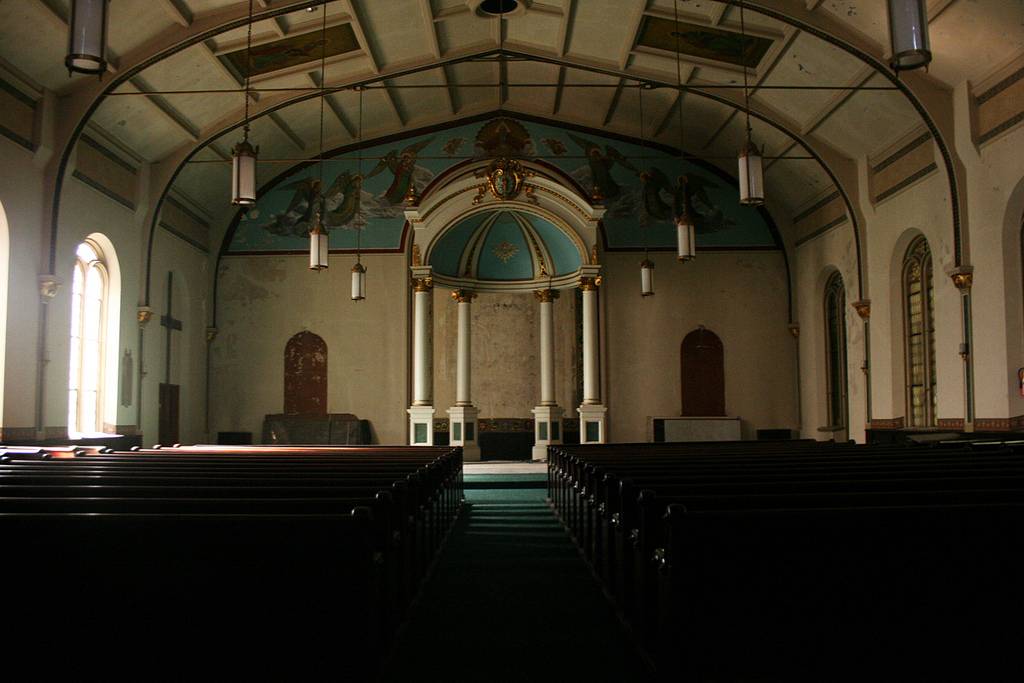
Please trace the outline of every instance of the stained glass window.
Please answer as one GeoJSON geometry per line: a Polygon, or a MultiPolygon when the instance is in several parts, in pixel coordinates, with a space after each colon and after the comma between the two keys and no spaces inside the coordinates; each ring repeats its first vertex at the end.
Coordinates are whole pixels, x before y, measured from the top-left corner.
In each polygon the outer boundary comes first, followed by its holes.
{"type": "Polygon", "coordinates": [[[846,393],[847,374],[845,312],[845,294],[843,280],[839,272],[835,272],[829,279],[826,285],[824,302],[825,306],[825,330],[827,379],[827,408],[830,427],[845,427],[847,422],[846,393]]]}
{"type": "Polygon", "coordinates": [[[88,241],[78,245],[72,279],[72,301],[70,335],[68,431],[74,433],[87,433],[102,432],[103,422],[101,395],[102,390],[105,308],[105,302],[108,279],[98,246],[88,241]]]}
{"type": "Polygon", "coordinates": [[[935,424],[936,402],[932,266],[930,249],[925,237],[918,237],[909,247],[904,261],[903,280],[904,313],[905,321],[905,352],[908,426],[931,426],[935,424]]]}

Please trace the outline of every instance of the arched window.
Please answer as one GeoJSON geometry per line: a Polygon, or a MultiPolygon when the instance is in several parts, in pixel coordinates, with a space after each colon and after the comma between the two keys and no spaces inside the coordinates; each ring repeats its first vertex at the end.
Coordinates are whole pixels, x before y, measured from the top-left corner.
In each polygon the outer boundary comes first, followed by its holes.
{"type": "Polygon", "coordinates": [[[902,283],[904,308],[905,360],[906,375],[908,426],[931,426],[935,424],[936,401],[933,288],[931,252],[926,239],[922,236],[915,239],[908,248],[904,261],[902,283]]]}
{"type": "Polygon", "coordinates": [[[78,245],[72,280],[72,308],[71,312],[68,431],[76,433],[97,433],[103,431],[103,398],[106,318],[109,278],[99,247],[91,239],[78,245]]]}
{"type": "Polygon", "coordinates": [[[845,304],[845,293],[842,275],[837,271],[829,279],[825,287],[824,300],[826,381],[827,381],[827,407],[828,425],[832,428],[846,427],[847,421],[847,368],[846,345],[845,304]]]}

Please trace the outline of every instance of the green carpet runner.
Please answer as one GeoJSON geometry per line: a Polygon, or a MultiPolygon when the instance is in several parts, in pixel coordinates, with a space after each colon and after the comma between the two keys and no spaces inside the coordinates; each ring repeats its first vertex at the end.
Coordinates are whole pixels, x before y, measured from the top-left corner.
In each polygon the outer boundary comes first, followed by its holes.
{"type": "Polygon", "coordinates": [[[479,681],[483,682],[560,681],[649,681],[647,669],[588,568],[546,502],[545,475],[535,475],[479,475],[466,477],[466,505],[432,572],[394,656],[381,677],[385,681],[479,681]]]}

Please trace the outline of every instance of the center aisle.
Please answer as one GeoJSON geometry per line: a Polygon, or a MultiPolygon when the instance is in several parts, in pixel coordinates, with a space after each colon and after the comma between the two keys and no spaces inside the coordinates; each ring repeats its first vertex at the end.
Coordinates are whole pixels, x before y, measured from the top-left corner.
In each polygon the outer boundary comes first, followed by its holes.
{"type": "Polygon", "coordinates": [[[445,681],[458,682],[587,681],[591,683],[651,680],[647,668],[587,566],[547,504],[544,475],[493,475],[466,476],[466,504],[437,562],[393,658],[382,674],[381,681],[445,681]]]}

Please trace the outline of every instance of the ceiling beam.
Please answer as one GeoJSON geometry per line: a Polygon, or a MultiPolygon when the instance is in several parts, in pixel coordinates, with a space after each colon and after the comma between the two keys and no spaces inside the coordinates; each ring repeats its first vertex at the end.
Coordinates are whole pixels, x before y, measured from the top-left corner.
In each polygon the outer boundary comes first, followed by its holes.
{"type": "Polygon", "coordinates": [[[443,88],[449,114],[454,117],[457,113],[457,107],[454,90],[450,83],[447,68],[436,69],[438,84],[447,86],[443,88]]]}
{"type": "Polygon", "coordinates": [[[385,95],[385,99],[390,105],[393,112],[403,128],[406,126],[408,121],[407,116],[403,111],[401,106],[397,99],[395,92],[390,86],[393,84],[386,80],[382,82],[384,86],[383,91],[385,95]]]}
{"type": "Polygon", "coordinates": [[[56,0],[36,0],[36,2],[47,10],[50,16],[54,19],[56,24],[62,29],[66,30],[69,22],[69,17],[61,3],[56,0]]]}
{"type": "Polygon", "coordinates": [[[424,28],[431,52],[436,60],[441,58],[441,53],[437,28],[430,0],[420,0],[420,8],[424,24],[424,28]]]}
{"type": "Polygon", "coordinates": [[[267,118],[300,150],[305,152],[306,146],[305,141],[295,133],[281,117],[277,112],[271,112],[267,118]]]}
{"type": "MultiPolygon", "coordinates": [[[[838,92],[805,122],[800,131],[802,135],[810,135],[820,125],[852,97],[857,93],[856,89],[838,92]]],[[[864,85],[875,73],[870,67],[864,65],[850,80],[847,85],[852,88],[858,88],[864,85]]]]}
{"type": "Polygon", "coordinates": [[[187,27],[191,25],[193,17],[191,11],[178,0],[159,0],[159,4],[163,7],[172,20],[183,26],[187,27]]]}
{"type": "Polygon", "coordinates": [[[556,115],[560,111],[565,84],[567,70],[565,66],[561,66],[559,69],[555,93],[552,115],[556,115]]]}
{"type": "Polygon", "coordinates": [[[379,49],[370,42],[362,26],[366,23],[362,12],[356,9],[351,0],[342,0],[347,9],[347,13],[352,17],[351,24],[358,41],[362,45],[368,59],[370,67],[374,74],[381,74],[381,61],[379,55],[379,49]]]}
{"type": "Polygon", "coordinates": [[[571,37],[571,29],[575,22],[576,11],[577,3],[567,0],[563,0],[563,8],[568,7],[568,9],[563,9],[563,20],[561,30],[554,47],[554,52],[557,57],[564,57],[567,51],[567,47],[571,37]]]}
{"type": "Polygon", "coordinates": [[[124,86],[132,88],[146,95],[145,99],[168,121],[181,130],[191,142],[197,142],[199,138],[199,129],[189,121],[183,114],[173,107],[161,96],[146,94],[151,90],[141,78],[137,77],[128,81],[124,86]]]}
{"type": "Polygon", "coordinates": [[[612,96],[602,125],[607,127],[614,117],[616,111],[619,104],[627,82],[627,78],[621,78],[612,96]]]}
{"type": "Polygon", "coordinates": [[[348,117],[341,106],[333,95],[329,95],[324,98],[327,106],[351,139],[356,139],[358,135],[358,128],[348,117]]]}
{"type": "Polygon", "coordinates": [[[646,3],[636,3],[634,10],[627,23],[623,35],[630,36],[629,40],[623,43],[619,56],[618,63],[619,69],[625,71],[628,67],[631,55],[636,43],[640,26],[644,15],[644,10],[646,3]]]}

